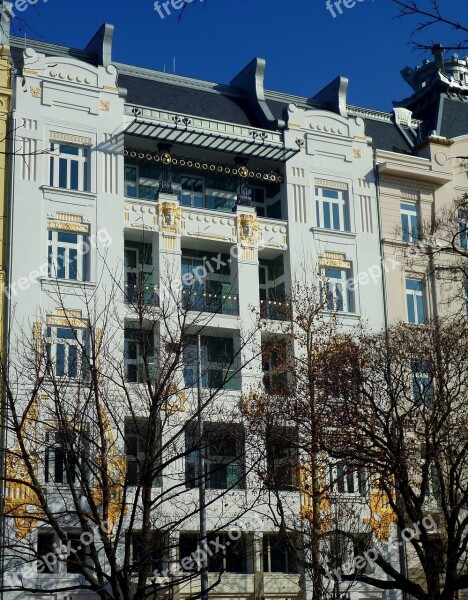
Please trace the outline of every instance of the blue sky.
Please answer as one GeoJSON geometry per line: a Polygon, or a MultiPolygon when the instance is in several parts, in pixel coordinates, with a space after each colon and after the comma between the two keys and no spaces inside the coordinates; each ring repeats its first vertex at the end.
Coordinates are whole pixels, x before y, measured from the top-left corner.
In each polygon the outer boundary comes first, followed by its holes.
{"type": "MultiPolygon", "coordinates": [[[[409,95],[409,89],[400,76],[400,70],[407,65],[414,66],[421,63],[425,55],[411,46],[412,34],[419,20],[415,18],[396,19],[397,10],[391,0],[361,0],[333,18],[323,0],[193,0],[179,20],[180,11],[172,10],[172,14],[161,19],[154,7],[154,0],[137,0],[132,3],[124,0],[37,0],[37,4],[20,13],[27,26],[18,19],[13,19],[13,30],[16,35],[82,48],[104,21],[115,25],[113,58],[118,61],[171,72],[175,56],[177,74],[227,84],[255,55],[267,60],[266,88],[311,97],[338,74],[350,79],[348,102],[385,111],[391,108],[391,102],[409,95]]],[[[447,12],[466,24],[468,20],[468,0],[442,0],[447,12]]],[[[454,42],[456,34],[448,30],[435,28],[418,35],[417,40],[431,43],[435,41],[454,42]]]]}

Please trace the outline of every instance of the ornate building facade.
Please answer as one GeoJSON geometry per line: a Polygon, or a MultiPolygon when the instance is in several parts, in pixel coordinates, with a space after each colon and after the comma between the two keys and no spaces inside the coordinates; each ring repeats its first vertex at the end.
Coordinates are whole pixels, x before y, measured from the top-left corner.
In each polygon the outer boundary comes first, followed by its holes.
{"type": "MultiPolygon", "coordinates": [[[[308,99],[263,89],[265,62],[256,58],[225,86],[122,64],[112,60],[113,27],[103,26],[83,51],[46,43],[11,39],[13,153],[16,157],[9,179],[11,222],[8,239],[10,348],[17,348],[32,332],[33,348],[45,359],[64,398],[79,398],[85,378],[82,348],[100,347],[101,336],[109,342],[99,359],[122,375],[112,381],[110,409],[132,385],[131,415],[122,407],[120,423],[110,416],[100,419],[103,438],[115,452],[110,460],[118,489],[127,472],[127,491],[144,455],[132,426],[146,415],[141,402],[146,377],[170,351],[169,336],[192,335],[194,343],[185,346],[178,386],[163,404],[162,445],[174,429],[184,431],[182,450],[168,441],[164,456],[177,453],[158,474],[160,518],[169,524],[170,549],[159,556],[154,595],[179,599],[190,598],[201,586],[197,576],[188,583],[169,567],[197,550],[198,512],[184,509],[199,502],[193,481],[198,469],[186,417],[201,398],[212,399],[205,418],[220,446],[210,456],[206,512],[207,531],[226,537],[231,529],[242,529],[242,542],[235,555],[224,552],[222,573],[209,598],[298,600],[311,598],[311,582],[278,539],[278,523],[272,522],[266,495],[259,492],[258,470],[248,467],[256,445],[243,437],[240,399],[250,394],[253,386],[270,386],[283,373],[262,351],[272,337],[283,337],[293,282],[304,267],[326,286],[327,310],[338,314],[342,328],[349,330],[363,319],[374,332],[397,320],[420,323],[441,305],[435,283],[422,284],[428,269],[424,259],[409,264],[406,249],[417,240],[418,223],[454,195],[468,191],[465,172],[452,160],[466,151],[468,130],[445,140],[443,127],[429,137],[423,136],[424,103],[420,92],[389,114],[351,106],[347,102],[347,79],[339,78],[308,99]],[[218,442],[227,420],[237,432],[230,451],[218,442]],[[135,336],[142,324],[152,334],[145,357],[135,336]],[[160,308],[166,301],[167,313],[137,313],[134,304],[160,308]],[[181,308],[198,316],[180,325],[181,308]]],[[[23,472],[20,457],[25,448],[17,448],[7,466],[4,572],[9,597],[53,595],[59,600],[73,596],[90,597],[70,561],[64,558],[45,571],[30,565],[57,540],[31,492],[31,475],[23,472]]],[[[37,490],[43,489],[68,525],[70,541],[80,527],[66,491],[67,462],[60,447],[62,434],[45,414],[59,391],[49,384],[27,408],[24,426],[30,430],[31,456],[37,457],[37,490]]],[[[363,532],[370,523],[388,540],[397,536],[396,526],[381,505],[352,474],[338,491],[357,502],[363,532]]],[[[290,520],[307,518],[301,484],[291,470],[285,491],[290,520]]],[[[124,532],[131,522],[116,491],[109,520],[122,523],[122,546],[131,546],[133,561],[138,557],[138,541],[124,532]]],[[[354,598],[382,598],[382,592],[362,583],[334,592],[354,598]]],[[[456,83],[437,76],[431,90],[446,84],[446,94],[465,93],[467,78],[456,83]]],[[[5,116],[9,113],[9,82],[6,68],[0,88],[5,116]]],[[[97,506],[103,505],[104,485],[92,496],[97,506]]],[[[391,556],[395,569],[401,568],[402,554],[391,556]]],[[[214,585],[218,576],[214,566],[208,581],[214,585]]],[[[18,400],[28,406],[27,393],[19,393],[18,400]]],[[[145,526],[136,520],[139,535],[145,526]]]]}

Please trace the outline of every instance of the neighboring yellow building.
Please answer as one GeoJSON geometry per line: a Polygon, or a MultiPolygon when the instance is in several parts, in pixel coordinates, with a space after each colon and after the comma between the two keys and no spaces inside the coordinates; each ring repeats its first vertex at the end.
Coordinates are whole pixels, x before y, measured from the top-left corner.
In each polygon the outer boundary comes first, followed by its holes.
{"type": "Polygon", "coordinates": [[[9,166],[8,145],[8,133],[11,93],[11,84],[10,49],[8,45],[2,44],[0,47],[0,347],[3,353],[4,343],[6,304],[6,297],[5,293],[6,277],[8,254],[7,242],[8,220],[8,170],[9,166]]]}
{"type": "Polygon", "coordinates": [[[379,176],[379,188],[383,254],[386,273],[385,280],[386,313],[389,325],[399,321],[420,324],[432,319],[460,313],[466,310],[464,297],[465,283],[461,272],[451,272],[446,267],[460,264],[460,256],[442,248],[447,248],[452,234],[457,232],[457,213],[453,202],[468,191],[467,171],[458,157],[468,155],[468,136],[462,136],[451,140],[431,135],[416,148],[418,156],[376,150],[376,159],[379,176]],[[430,224],[441,218],[444,222],[444,227],[439,227],[433,236],[429,235],[430,224]]]}

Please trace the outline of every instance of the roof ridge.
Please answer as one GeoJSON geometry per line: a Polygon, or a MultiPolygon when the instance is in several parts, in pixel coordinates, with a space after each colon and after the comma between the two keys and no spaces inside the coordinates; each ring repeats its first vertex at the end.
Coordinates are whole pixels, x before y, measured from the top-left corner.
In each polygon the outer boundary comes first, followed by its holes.
{"type": "Polygon", "coordinates": [[[123,63],[113,61],[113,64],[121,74],[136,77],[144,78],[150,80],[197,89],[201,89],[210,92],[227,94],[233,96],[245,98],[246,94],[241,89],[225,84],[210,82],[205,80],[192,78],[186,76],[167,73],[143,67],[139,67],[123,63]]]}

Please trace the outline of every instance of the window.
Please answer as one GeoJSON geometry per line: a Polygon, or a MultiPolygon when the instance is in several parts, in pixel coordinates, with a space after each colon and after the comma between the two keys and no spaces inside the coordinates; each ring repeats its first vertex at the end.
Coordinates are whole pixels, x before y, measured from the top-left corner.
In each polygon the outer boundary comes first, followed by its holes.
{"type": "Polygon", "coordinates": [[[354,494],[362,496],[367,496],[368,488],[367,474],[365,469],[353,465],[333,464],[329,466],[329,472],[330,486],[331,490],[337,493],[350,494],[354,494]]]}
{"type": "Polygon", "coordinates": [[[199,477],[198,464],[200,451],[204,456],[206,484],[207,489],[245,489],[244,444],[244,431],[242,425],[231,423],[226,424],[205,422],[204,426],[203,439],[199,439],[196,424],[191,424],[188,428],[185,435],[186,455],[186,484],[188,488],[198,486],[199,477]]]}
{"type": "Polygon", "coordinates": [[[288,350],[286,342],[283,340],[277,341],[271,340],[262,344],[262,356],[263,384],[267,393],[271,394],[286,395],[291,394],[291,387],[292,383],[290,375],[287,370],[288,362],[288,350]]]}
{"type": "Polygon", "coordinates": [[[46,444],[45,455],[45,482],[49,483],[64,484],[75,483],[78,472],[77,473],[78,465],[77,464],[79,449],[74,447],[78,437],[75,432],[70,429],[61,431],[55,430],[50,430],[46,432],[45,439],[46,444]]]}
{"type": "MultiPolygon", "coordinates": [[[[236,389],[238,383],[233,370],[234,355],[233,340],[229,338],[218,338],[206,336],[201,336],[201,379],[203,389],[207,388],[216,389],[220,388],[230,390],[236,389]]],[[[186,387],[195,387],[198,382],[198,362],[197,357],[198,353],[196,344],[190,344],[185,347],[183,351],[184,379],[186,387]]]]}
{"type": "Polygon", "coordinates": [[[297,471],[298,467],[297,444],[296,432],[292,427],[273,427],[267,434],[266,442],[267,464],[267,486],[273,488],[281,490],[286,490],[297,485],[297,471]]]}
{"type": "Polygon", "coordinates": [[[426,320],[425,312],[424,291],[424,285],[423,281],[416,279],[406,279],[406,289],[407,311],[408,323],[419,324],[424,324],[426,320]]]}
{"type": "Polygon", "coordinates": [[[348,195],[347,191],[320,187],[315,187],[316,211],[316,226],[326,229],[331,229],[337,231],[350,231],[348,209],[348,195]]]}
{"type": "Polygon", "coordinates": [[[149,419],[146,417],[125,417],[124,424],[124,428],[126,455],[126,462],[127,484],[132,485],[145,484],[141,479],[141,470],[144,465],[146,456],[146,447],[152,439],[156,438],[156,446],[154,450],[154,457],[153,464],[146,465],[147,476],[151,478],[153,487],[157,487],[161,485],[161,421],[157,422],[154,433],[149,431],[149,419]]]}
{"type": "Polygon", "coordinates": [[[52,561],[43,561],[42,557],[46,556],[51,553],[55,555],[55,538],[53,532],[49,532],[39,531],[37,535],[37,556],[38,562],[42,567],[41,572],[46,574],[50,574],[55,572],[57,564],[52,565],[52,561]]]}
{"type": "Polygon", "coordinates": [[[266,210],[266,192],[265,188],[257,187],[250,187],[251,195],[251,200],[252,204],[256,209],[256,213],[258,217],[267,217],[266,210]]]}
{"type": "Polygon", "coordinates": [[[80,564],[86,563],[86,547],[81,541],[79,532],[69,532],[67,536],[68,543],[67,547],[71,549],[67,555],[66,562],[66,571],[70,574],[77,574],[81,573],[80,564]]]}
{"type": "Polygon", "coordinates": [[[204,184],[203,179],[193,177],[183,176],[181,179],[181,205],[186,206],[200,208],[204,208],[204,184]]]}
{"type": "Polygon", "coordinates": [[[459,225],[460,245],[464,250],[468,250],[468,212],[460,211],[459,214],[459,225]]]}
{"type": "Polygon", "coordinates": [[[349,565],[352,565],[353,555],[353,544],[351,539],[343,533],[336,530],[329,533],[328,562],[329,568],[333,569],[342,568],[349,565]]]}
{"type": "Polygon", "coordinates": [[[134,383],[144,383],[148,380],[154,380],[156,376],[156,368],[154,342],[154,331],[137,329],[127,328],[125,330],[124,350],[125,376],[127,382],[134,383]]]}
{"type": "Polygon", "coordinates": [[[417,204],[405,202],[400,204],[402,235],[404,241],[413,243],[420,241],[419,228],[419,223],[417,209],[417,204]]]}
{"type": "Polygon", "coordinates": [[[298,569],[295,555],[295,551],[290,542],[283,537],[277,534],[265,534],[263,538],[263,568],[264,572],[271,573],[279,572],[283,573],[298,574],[298,569]]]}
{"type": "Polygon", "coordinates": [[[333,268],[321,268],[321,278],[319,283],[320,289],[321,300],[326,306],[326,310],[342,312],[354,312],[355,308],[354,303],[354,295],[350,285],[351,271],[333,268]]]}
{"type": "Polygon", "coordinates": [[[135,166],[125,165],[125,197],[132,198],[139,198],[138,185],[138,167],[135,166]]]}
{"type": "Polygon", "coordinates": [[[48,232],[48,276],[63,279],[79,281],[88,281],[89,275],[89,237],[86,235],[65,231],[49,229],[48,232]]]}
{"type": "Polygon", "coordinates": [[[87,329],[76,329],[69,327],[47,327],[47,369],[49,374],[53,376],[81,380],[88,380],[90,375],[89,350],[89,333],[87,329]]]}
{"type": "Polygon", "coordinates": [[[131,570],[134,574],[140,572],[145,563],[149,562],[151,572],[157,571],[161,573],[167,569],[169,558],[169,540],[168,535],[159,531],[150,531],[146,541],[142,531],[134,531],[129,534],[131,549],[131,570]]]}
{"type": "Polygon", "coordinates": [[[224,254],[203,253],[203,256],[197,256],[195,251],[183,250],[181,261],[181,266],[183,305],[187,310],[233,315],[238,314],[238,301],[237,296],[233,291],[231,277],[229,256],[224,254]]]}
{"type": "Polygon", "coordinates": [[[261,318],[266,318],[274,320],[288,320],[291,316],[289,304],[285,301],[286,295],[286,279],[285,275],[283,255],[279,255],[276,259],[270,260],[260,259],[259,272],[259,282],[260,314],[261,318]]]}
{"type": "MultiPolygon", "coordinates": [[[[248,562],[246,537],[243,535],[237,540],[230,539],[225,533],[213,533],[207,535],[208,551],[208,570],[211,572],[221,573],[225,572],[232,573],[248,573],[248,562]]],[[[201,545],[199,535],[195,533],[180,533],[179,548],[180,566],[183,571],[195,571],[200,568],[201,545]]]]}
{"type": "Polygon", "coordinates": [[[50,172],[50,186],[79,191],[89,191],[89,176],[88,172],[89,156],[89,148],[78,146],[55,143],[51,143],[50,172]]]}
{"type": "Polygon", "coordinates": [[[134,242],[127,240],[124,247],[125,257],[125,298],[127,302],[134,303],[138,305],[151,304],[157,303],[158,298],[153,283],[153,276],[152,245],[146,243],[134,242]]]}
{"type": "Polygon", "coordinates": [[[432,383],[433,385],[433,379],[430,368],[428,363],[424,361],[421,361],[412,363],[413,385],[413,401],[416,406],[420,406],[429,407],[432,396],[433,390],[432,383]]]}

